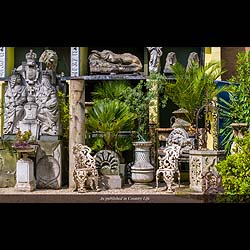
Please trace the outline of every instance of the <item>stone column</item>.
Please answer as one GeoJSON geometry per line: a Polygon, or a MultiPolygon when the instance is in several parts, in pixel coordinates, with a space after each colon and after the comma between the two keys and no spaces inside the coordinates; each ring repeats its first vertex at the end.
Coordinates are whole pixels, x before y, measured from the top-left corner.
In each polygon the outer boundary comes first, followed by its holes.
{"type": "Polygon", "coordinates": [[[3,135],[3,131],[4,117],[4,94],[5,90],[6,82],[2,81],[0,81],[0,137],[4,136],[3,135]]]}
{"type": "MultiPolygon", "coordinates": [[[[159,127],[159,106],[158,89],[158,85],[157,81],[152,81],[151,79],[151,87],[150,91],[154,92],[155,93],[155,97],[152,99],[151,100],[149,106],[149,127],[150,141],[154,144],[152,145],[156,145],[156,137],[155,139],[156,128],[159,127]]],[[[154,166],[155,165],[156,159],[156,151],[155,147],[152,147],[151,150],[151,162],[154,166]]]]}
{"type": "Polygon", "coordinates": [[[69,112],[70,116],[69,125],[69,188],[74,188],[75,184],[73,178],[73,172],[75,163],[74,158],[72,151],[72,148],[74,144],[78,143],[85,144],[85,84],[84,80],[80,79],[73,79],[75,80],[70,80],[69,92],[70,96],[70,105],[69,112]]]}

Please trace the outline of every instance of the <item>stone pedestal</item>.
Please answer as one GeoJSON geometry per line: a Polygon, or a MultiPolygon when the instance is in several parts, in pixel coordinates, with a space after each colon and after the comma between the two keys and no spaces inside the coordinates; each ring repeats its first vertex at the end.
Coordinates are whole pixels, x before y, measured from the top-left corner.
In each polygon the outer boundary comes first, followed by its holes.
{"type": "Polygon", "coordinates": [[[58,141],[40,141],[38,142],[40,146],[37,153],[36,162],[36,174],[37,188],[42,189],[60,189],[62,185],[62,145],[60,140],[56,140],[58,141]]]}
{"type": "Polygon", "coordinates": [[[99,187],[102,189],[114,189],[121,188],[122,186],[122,180],[120,172],[120,162],[119,157],[116,152],[109,150],[102,150],[95,154],[96,166],[97,170],[98,168],[99,174],[99,187]]]}
{"type": "Polygon", "coordinates": [[[17,161],[16,168],[16,182],[15,189],[18,191],[31,191],[35,190],[36,186],[36,182],[34,176],[34,162],[30,159],[28,157],[28,152],[33,152],[31,151],[23,152],[23,149],[21,152],[22,154],[22,158],[17,161]]]}
{"type": "Polygon", "coordinates": [[[203,177],[207,172],[212,171],[217,172],[216,168],[216,164],[221,160],[225,159],[227,153],[223,150],[190,150],[189,153],[189,162],[190,166],[189,167],[190,185],[190,189],[194,191],[200,192],[204,192],[205,190],[205,183],[203,179],[203,177]]]}

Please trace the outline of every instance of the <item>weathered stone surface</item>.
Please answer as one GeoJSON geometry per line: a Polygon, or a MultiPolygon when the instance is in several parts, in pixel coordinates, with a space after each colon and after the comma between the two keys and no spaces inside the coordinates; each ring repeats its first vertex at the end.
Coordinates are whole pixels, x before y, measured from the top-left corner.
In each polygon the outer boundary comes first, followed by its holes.
{"type": "Polygon", "coordinates": [[[224,150],[190,150],[189,153],[189,160],[190,168],[189,166],[190,185],[190,189],[199,192],[204,192],[206,188],[205,183],[203,177],[208,172],[217,172],[216,165],[221,160],[225,159],[226,153],[224,150]]]}
{"type": "Polygon", "coordinates": [[[90,72],[91,74],[100,73],[106,74],[115,73],[131,73],[138,72],[142,70],[142,65],[138,57],[135,56],[130,53],[127,53],[117,54],[109,50],[98,51],[96,50],[92,50],[89,56],[89,62],[90,72]]]}
{"type": "Polygon", "coordinates": [[[38,65],[36,61],[37,55],[31,50],[26,55],[26,62],[23,62],[17,69],[13,69],[9,78],[4,100],[4,134],[16,134],[17,130],[20,128],[22,132],[28,129],[32,130],[32,134],[37,141],[39,139],[38,135],[59,135],[59,117],[58,102],[55,85],[56,83],[56,75],[55,70],[57,63],[57,56],[55,52],[51,50],[45,50],[40,59],[40,65],[38,65]],[[46,70],[42,70],[42,63],[46,64],[46,70]]]}
{"type": "Polygon", "coordinates": [[[16,182],[15,189],[19,191],[31,191],[35,190],[36,184],[34,176],[34,163],[31,159],[27,158],[21,158],[21,159],[17,161],[16,168],[16,182]]]}
{"type": "Polygon", "coordinates": [[[62,148],[61,141],[53,141],[55,142],[49,141],[50,142],[43,141],[39,141],[40,148],[38,150],[36,158],[36,174],[37,188],[46,189],[57,189],[61,188],[62,184],[62,167],[61,152],[62,148]]]}
{"type": "Polygon", "coordinates": [[[160,60],[161,55],[162,57],[163,52],[161,51],[162,47],[147,47],[148,50],[150,54],[149,65],[149,72],[152,73],[159,73],[161,69],[160,60]]]}
{"type": "Polygon", "coordinates": [[[118,189],[122,187],[122,180],[120,176],[121,175],[100,175],[99,182],[99,186],[102,190],[113,189],[118,189]]]}

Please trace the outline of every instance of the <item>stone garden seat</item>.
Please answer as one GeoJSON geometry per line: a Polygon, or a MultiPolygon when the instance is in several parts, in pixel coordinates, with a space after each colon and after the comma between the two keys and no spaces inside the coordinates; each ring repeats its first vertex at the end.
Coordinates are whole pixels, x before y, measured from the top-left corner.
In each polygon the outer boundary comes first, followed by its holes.
{"type": "Polygon", "coordinates": [[[156,173],[156,185],[158,189],[158,182],[161,173],[164,181],[167,185],[169,192],[172,192],[172,186],[174,179],[174,174],[177,173],[178,175],[178,181],[180,186],[180,172],[179,165],[184,162],[189,162],[189,151],[193,148],[193,144],[186,131],[182,128],[177,127],[169,135],[166,141],[166,145],[163,149],[159,157],[158,156],[159,162],[159,167],[156,173]]]}
{"type": "Polygon", "coordinates": [[[98,171],[96,167],[95,158],[90,154],[91,150],[88,146],[80,144],[75,144],[73,147],[73,153],[75,160],[75,167],[73,172],[73,176],[75,184],[75,191],[81,192],[85,192],[90,188],[93,190],[100,191],[99,187],[98,186],[98,171]]]}
{"type": "Polygon", "coordinates": [[[181,147],[176,144],[172,144],[174,145],[167,146],[164,150],[164,156],[162,157],[159,156],[159,167],[156,172],[156,189],[158,189],[159,179],[162,174],[163,179],[166,184],[168,193],[169,192],[173,192],[173,188],[172,188],[174,180],[175,172],[178,176],[178,182],[180,187],[180,172],[178,166],[178,160],[180,152],[181,147]]]}

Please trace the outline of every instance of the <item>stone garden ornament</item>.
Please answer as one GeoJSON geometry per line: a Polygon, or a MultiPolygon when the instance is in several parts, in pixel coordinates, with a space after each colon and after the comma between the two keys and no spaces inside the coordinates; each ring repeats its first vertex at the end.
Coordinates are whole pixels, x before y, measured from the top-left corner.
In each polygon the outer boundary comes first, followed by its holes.
{"type": "Polygon", "coordinates": [[[95,74],[99,73],[102,74],[128,73],[139,73],[142,69],[142,64],[137,56],[134,55],[130,53],[127,53],[117,54],[109,50],[97,51],[99,50],[92,50],[88,58],[89,62],[90,73],[95,74]]]}
{"type": "Polygon", "coordinates": [[[163,54],[161,50],[163,48],[161,47],[147,47],[148,50],[150,54],[149,65],[149,72],[152,73],[159,73],[160,71],[160,58],[162,55],[163,54]]]}
{"type": "Polygon", "coordinates": [[[169,52],[167,55],[165,64],[163,72],[169,74],[173,73],[172,69],[171,68],[172,66],[176,64],[177,60],[177,58],[175,52],[169,52]]]}
{"type": "Polygon", "coordinates": [[[75,184],[75,188],[74,191],[82,192],[86,192],[88,188],[92,189],[93,190],[100,191],[98,184],[98,171],[96,167],[96,165],[95,158],[90,154],[91,150],[88,146],[80,144],[75,144],[72,149],[75,160],[75,167],[73,172],[73,176],[75,184]]]}
{"type": "Polygon", "coordinates": [[[58,58],[55,51],[49,50],[45,50],[42,54],[39,60],[40,61],[40,65],[36,62],[37,54],[31,49],[26,55],[26,62],[23,62],[18,68],[13,70],[9,79],[7,88],[5,92],[4,105],[4,134],[16,134],[19,128],[23,131],[31,130],[33,137],[34,135],[36,140],[39,135],[59,135],[59,118],[58,101],[55,86],[54,87],[57,62],[58,58]],[[42,68],[42,62],[46,67],[44,71],[42,68]]]}

